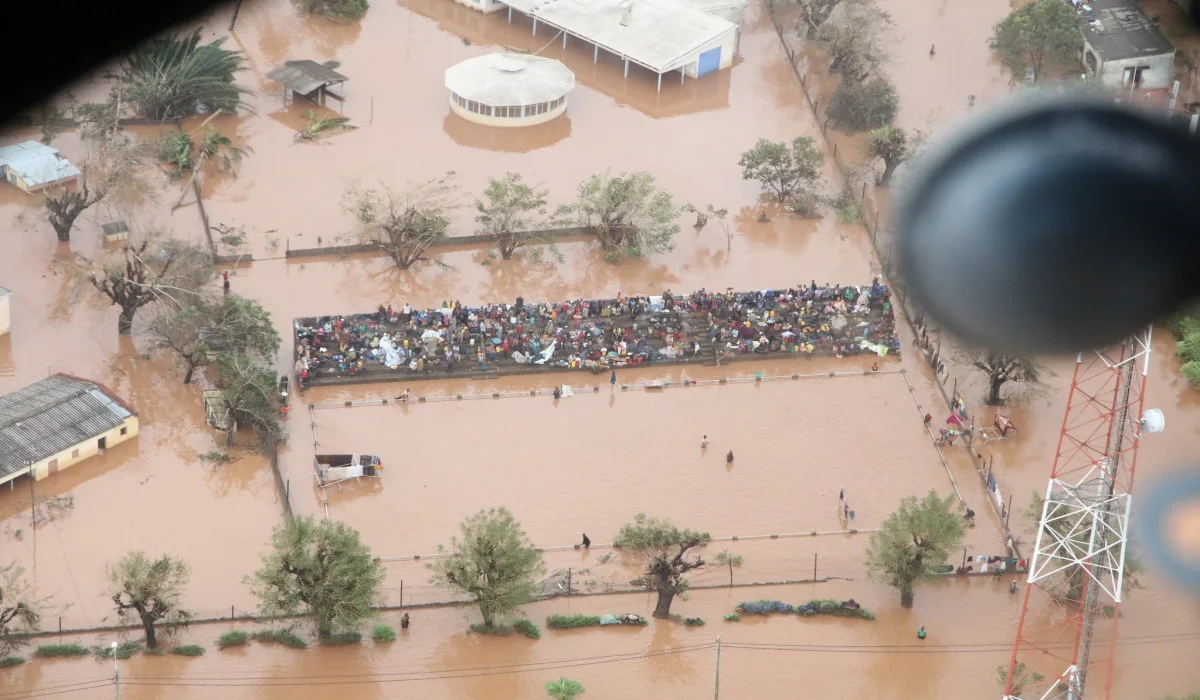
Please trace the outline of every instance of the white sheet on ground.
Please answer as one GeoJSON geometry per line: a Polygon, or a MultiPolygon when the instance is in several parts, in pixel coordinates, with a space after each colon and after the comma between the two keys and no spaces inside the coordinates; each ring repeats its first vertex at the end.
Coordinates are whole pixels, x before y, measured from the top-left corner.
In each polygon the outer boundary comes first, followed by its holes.
{"type": "Polygon", "coordinates": [[[557,341],[555,340],[544,350],[535,355],[534,364],[543,364],[549,360],[550,360],[556,347],[557,341]]]}
{"type": "Polygon", "coordinates": [[[400,366],[402,361],[399,351],[391,339],[388,335],[384,335],[380,340],[379,348],[384,353],[384,364],[389,369],[396,369],[400,366]]]}
{"type": "Polygon", "coordinates": [[[560,397],[564,398],[574,396],[575,394],[570,386],[566,385],[560,385],[560,397]]]}
{"type": "Polygon", "coordinates": [[[519,351],[514,351],[511,355],[511,357],[515,363],[520,364],[526,364],[530,362],[529,358],[519,351]]]}
{"type": "Polygon", "coordinates": [[[882,357],[886,355],[888,351],[887,346],[875,344],[865,340],[860,341],[860,348],[868,349],[882,357]]]}

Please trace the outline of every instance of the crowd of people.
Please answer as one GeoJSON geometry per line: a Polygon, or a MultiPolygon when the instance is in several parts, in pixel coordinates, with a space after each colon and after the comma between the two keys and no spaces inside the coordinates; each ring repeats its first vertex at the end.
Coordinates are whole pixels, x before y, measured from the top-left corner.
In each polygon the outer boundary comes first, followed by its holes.
{"type": "Polygon", "coordinates": [[[515,302],[471,307],[445,300],[439,308],[423,310],[381,304],[376,312],[295,320],[295,375],[302,388],[315,379],[388,371],[400,374],[443,372],[449,376],[466,363],[470,371],[515,371],[527,365],[602,371],[641,364],[754,354],[784,354],[842,356],[870,353],[881,356],[900,352],[890,292],[878,277],[867,286],[816,285],[750,292],[715,292],[703,290],[681,296],[668,290],[657,296],[636,296],[531,304],[518,297],[515,302]]]}

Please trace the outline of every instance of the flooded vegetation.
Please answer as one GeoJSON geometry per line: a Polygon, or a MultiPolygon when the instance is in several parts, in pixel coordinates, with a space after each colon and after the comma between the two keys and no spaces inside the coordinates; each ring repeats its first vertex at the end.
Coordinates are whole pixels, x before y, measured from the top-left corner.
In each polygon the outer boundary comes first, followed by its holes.
{"type": "MultiPolygon", "coordinates": [[[[998,697],[996,667],[1009,661],[1021,603],[1008,584],[1020,576],[949,576],[917,584],[913,608],[903,607],[897,590],[870,579],[864,563],[871,536],[906,497],[935,492],[976,515],[947,563],[1006,554],[1006,530],[1028,556],[1034,531],[1024,515],[1034,492],[1043,490],[1055,452],[1071,377],[1071,359],[1046,358],[1041,388],[1010,385],[1005,407],[985,407],[988,379],[946,346],[942,389],[907,322],[896,323],[900,354],[755,358],[731,364],[621,367],[614,386],[607,372],[473,377],[292,389],[277,454],[245,420],[234,445],[206,422],[206,397],[229,367],[201,366],[186,385],[187,362],[154,339],[154,304],[134,315],[130,335],[118,333],[120,310],[90,284],[86,272],[121,252],[124,241],[105,237],[105,224],[126,223],[130,244],[169,237],[222,255],[190,294],[219,302],[228,293],[260,303],[283,342],[250,370],[291,375],[295,359],[293,320],[409,304],[414,308],[659,295],[665,290],[760,290],[870,281],[887,270],[871,239],[887,230],[888,193],[866,174],[856,180],[858,216],[838,216],[845,168],[867,153],[863,135],[825,124],[825,109],[840,78],[818,41],[798,40],[794,66],[771,19],[757,3],[745,8],[734,66],[696,79],[668,72],[659,91],[654,75],[573,38],[566,46],[518,12],[484,14],[449,0],[375,0],[358,21],[311,12],[287,0],[261,0],[242,7],[233,33],[227,7],[198,23],[201,41],[244,53],[236,114],[184,116],[179,124],[125,124],[120,131],[138,151],[135,186],[114,189],[80,214],[61,243],[39,196],[0,182],[0,285],[10,290],[11,331],[0,335],[0,394],[61,371],[102,383],[136,410],[140,435],[38,482],[22,477],[0,487],[0,563],[23,566],[36,597],[50,597],[29,662],[0,670],[0,687],[20,698],[57,691],[84,699],[112,696],[110,663],[32,658],[37,644],[140,642],[141,629],[57,634],[117,624],[106,569],[131,551],[182,558],[191,572],[178,604],[200,621],[165,635],[165,646],[201,645],[205,653],[135,654],[119,661],[123,698],[380,698],[406,692],[432,698],[541,697],[546,683],[565,676],[595,695],[688,698],[712,692],[718,634],[722,638],[720,690],[729,697],[790,696],[800,687],[817,698],[998,697]],[[693,214],[678,215],[671,249],[612,264],[599,240],[585,236],[556,243],[562,261],[521,249],[502,260],[483,245],[440,245],[408,270],[371,251],[288,258],[288,250],[358,244],[358,223],[343,206],[347,188],[405,188],[454,170],[461,201],[445,212],[447,236],[479,234],[475,204],[490,180],[514,171],[546,191],[549,210],[577,201],[579,184],[608,172],[645,173],[679,205],[728,210],[728,219],[693,228],[693,214]],[[380,562],[379,619],[360,628],[364,641],[335,647],[296,620],[303,650],[249,620],[261,602],[249,585],[287,512],[346,523],[380,562]],[[543,558],[547,599],[520,607],[541,638],[470,633],[481,617],[470,608],[442,605],[470,597],[431,583],[428,565],[472,513],[507,507],[543,558]],[[577,78],[566,115],[536,126],[497,130],[451,112],[443,71],[464,60],[507,48],[561,60],[577,78]],[[670,611],[705,624],[652,619],[657,596],[643,587],[645,561],[610,545],[639,511],[712,536],[701,557],[735,556],[686,573],[693,590],[670,611]],[[788,144],[807,136],[824,157],[817,169],[823,198],[810,219],[792,213],[743,176],[738,160],[761,138],[788,144]],[[345,76],[344,101],[285,96],[266,73],[293,60],[311,60],[345,76]],[[960,397],[982,427],[1001,411],[1019,428],[1009,439],[933,444],[950,411],[943,393],[960,397]],[[875,618],[778,615],[725,619],[740,603],[765,599],[800,605],[812,600],[856,601],[875,618]],[[313,478],[315,454],[379,455],[382,476],[320,487],[313,478]],[[547,615],[642,615],[649,624],[549,629],[547,615]],[[1013,497],[1005,517],[992,507],[976,461],[1013,497]],[[217,638],[236,629],[260,635],[221,650],[217,638]],[[395,641],[369,640],[374,622],[394,628],[395,641]],[[164,133],[180,157],[161,162],[164,133]],[[552,398],[567,383],[574,396],[552,398]]],[[[892,20],[878,71],[895,85],[897,127],[937,134],[991,104],[1016,89],[987,44],[1008,3],[879,0],[892,20]]],[[[1200,616],[1194,598],[1150,569],[1122,606],[1112,697],[1154,697],[1199,690],[1200,616]]],[[[1146,397],[1166,414],[1169,431],[1144,441],[1137,470],[1146,483],[1189,461],[1200,420],[1200,397],[1179,374],[1171,336],[1157,331],[1146,397]]],[[[96,144],[80,126],[63,129],[51,142],[72,164],[95,163],[96,144]]],[[[80,102],[103,102],[112,84],[100,72],[70,90],[80,102]]],[[[36,124],[0,133],[0,147],[44,137],[36,124]]],[[[1165,26],[1177,26],[1176,7],[1159,4],[1165,26]]]]}

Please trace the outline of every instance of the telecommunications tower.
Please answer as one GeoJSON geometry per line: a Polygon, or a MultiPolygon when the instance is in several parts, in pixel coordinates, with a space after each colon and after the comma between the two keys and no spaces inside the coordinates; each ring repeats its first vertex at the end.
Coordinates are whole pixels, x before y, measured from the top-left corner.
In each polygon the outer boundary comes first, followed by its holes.
{"type": "Polygon", "coordinates": [[[1151,328],[1147,328],[1118,344],[1078,355],[1065,414],[1031,558],[1017,634],[1007,672],[1003,697],[1007,700],[1079,700],[1110,697],[1138,443],[1141,436],[1163,430],[1163,414],[1155,408],[1143,413],[1143,400],[1150,354],[1151,328]]]}

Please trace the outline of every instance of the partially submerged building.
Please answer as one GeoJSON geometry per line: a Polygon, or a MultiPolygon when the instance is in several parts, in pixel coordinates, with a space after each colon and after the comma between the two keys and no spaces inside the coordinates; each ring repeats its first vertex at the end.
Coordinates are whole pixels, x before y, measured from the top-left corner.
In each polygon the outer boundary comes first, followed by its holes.
{"type": "Polygon", "coordinates": [[[510,53],[494,53],[469,59],[445,70],[445,85],[449,92],[451,110],[465,119],[488,126],[515,127],[544,123],[564,113],[567,107],[567,95],[575,86],[575,75],[560,61],[533,55],[510,53]]]}
{"type": "Polygon", "coordinates": [[[101,384],[69,375],[59,373],[0,397],[0,485],[28,473],[37,481],[73,465],[139,434],[139,420],[133,409],[101,384]]]}
{"type": "Polygon", "coordinates": [[[511,22],[513,9],[531,18],[533,34],[537,34],[539,25],[550,30],[552,37],[561,33],[564,48],[571,36],[594,46],[594,61],[598,61],[601,49],[624,61],[624,73],[627,78],[631,64],[642,67],[656,74],[660,91],[664,74],[679,73],[680,82],[731,67],[738,47],[740,25],[725,17],[739,16],[746,3],[742,0],[505,0],[511,22]]]}
{"type": "Polygon", "coordinates": [[[1082,32],[1084,37],[1083,62],[1087,70],[1109,88],[1135,88],[1149,90],[1167,89],[1171,84],[1175,48],[1135,0],[1090,0],[1083,16],[1082,32]]]}
{"type": "Polygon", "coordinates": [[[46,187],[58,184],[68,184],[80,176],[81,171],[60,154],[58,150],[37,141],[28,141],[0,148],[0,177],[6,180],[24,191],[32,193],[46,187]]]}
{"type": "Polygon", "coordinates": [[[324,105],[326,96],[332,97],[340,102],[345,100],[344,85],[348,78],[329,67],[312,60],[290,60],[266,73],[267,78],[284,86],[284,95],[285,103],[289,96],[299,95],[316,104],[324,105]],[[333,86],[338,86],[338,91],[333,90],[333,86]]]}

